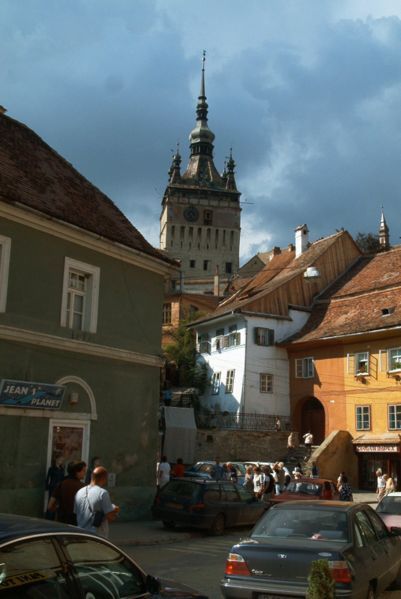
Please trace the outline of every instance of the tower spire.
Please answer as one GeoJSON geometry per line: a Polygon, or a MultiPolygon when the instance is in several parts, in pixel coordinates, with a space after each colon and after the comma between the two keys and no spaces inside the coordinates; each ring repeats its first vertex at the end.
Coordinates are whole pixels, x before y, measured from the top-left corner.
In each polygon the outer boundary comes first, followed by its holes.
{"type": "Polygon", "coordinates": [[[389,237],[389,228],[386,222],[383,204],[381,210],[381,215],[379,231],[379,241],[382,251],[386,251],[390,248],[389,237]]]}
{"type": "Polygon", "coordinates": [[[200,90],[198,98],[198,102],[196,108],[196,125],[189,135],[191,151],[191,156],[200,155],[213,157],[213,147],[214,135],[208,126],[208,105],[206,100],[205,85],[205,69],[206,51],[204,50],[202,54],[202,64],[200,90]]]}

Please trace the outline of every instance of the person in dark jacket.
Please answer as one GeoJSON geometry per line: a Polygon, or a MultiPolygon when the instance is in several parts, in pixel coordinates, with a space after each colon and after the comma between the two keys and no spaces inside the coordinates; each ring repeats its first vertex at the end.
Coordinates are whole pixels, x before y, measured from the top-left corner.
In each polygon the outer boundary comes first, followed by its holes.
{"type": "MultiPolygon", "coordinates": [[[[65,477],[64,466],[64,461],[62,457],[57,458],[52,460],[52,463],[47,473],[45,485],[45,488],[48,492],[48,504],[55,489],[64,478],[65,477]]],[[[55,513],[47,509],[45,515],[46,519],[53,520],[55,517],[55,513]]]]}
{"type": "Polygon", "coordinates": [[[48,508],[52,511],[56,511],[58,521],[77,526],[76,516],[74,512],[74,501],[77,491],[84,486],[83,479],[84,481],[87,466],[85,462],[81,461],[76,462],[71,462],[68,466],[68,475],[55,489],[50,499],[48,508]]]}

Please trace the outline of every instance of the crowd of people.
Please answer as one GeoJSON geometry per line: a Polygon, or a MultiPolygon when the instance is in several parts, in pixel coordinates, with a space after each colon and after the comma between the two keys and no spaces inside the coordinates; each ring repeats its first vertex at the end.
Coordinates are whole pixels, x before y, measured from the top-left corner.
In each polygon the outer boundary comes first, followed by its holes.
{"type": "Polygon", "coordinates": [[[107,538],[109,533],[109,525],[118,515],[119,507],[112,503],[108,492],[105,488],[108,481],[108,472],[101,464],[100,457],[94,457],[89,470],[85,461],[75,461],[68,463],[67,472],[65,476],[63,461],[59,458],[54,461],[47,474],[46,483],[46,488],[48,492],[48,501],[46,513],[46,518],[69,524],[75,525],[107,538]]]}

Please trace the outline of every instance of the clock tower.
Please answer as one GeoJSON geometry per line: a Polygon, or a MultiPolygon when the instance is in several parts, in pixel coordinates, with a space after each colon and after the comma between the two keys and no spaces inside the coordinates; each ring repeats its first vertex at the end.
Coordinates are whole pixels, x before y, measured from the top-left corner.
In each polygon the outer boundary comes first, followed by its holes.
{"type": "Polygon", "coordinates": [[[235,165],[231,151],[222,174],[218,173],[213,160],[213,143],[215,136],[208,126],[208,106],[205,93],[205,52],[202,62],[201,84],[196,111],[196,124],[189,137],[190,143],[190,156],[188,165],[185,171],[181,174],[181,158],[178,148],[172,160],[168,184],[163,197],[160,221],[160,246],[170,257],[181,261],[181,290],[192,293],[212,293],[215,274],[219,273],[220,281],[224,285],[239,269],[240,217],[240,194],[237,189],[234,175],[235,165]]]}

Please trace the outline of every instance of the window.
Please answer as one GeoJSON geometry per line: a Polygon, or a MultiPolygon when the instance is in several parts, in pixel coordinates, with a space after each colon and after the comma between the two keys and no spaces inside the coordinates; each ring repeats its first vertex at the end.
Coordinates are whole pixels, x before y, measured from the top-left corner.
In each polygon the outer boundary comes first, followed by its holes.
{"type": "Polygon", "coordinates": [[[260,327],[255,327],[254,331],[255,339],[255,344],[262,346],[269,346],[274,344],[274,330],[272,329],[260,327]]]}
{"type": "Polygon", "coordinates": [[[212,394],[214,395],[218,395],[220,391],[221,376],[221,372],[214,372],[212,378],[212,394]]]}
{"type": "Polygon", "coordinates": [[[198,337],[198,349],[199,353],[210,353],[210,343],[209,336],[206,332],[206,334],[199,334],[198,337]]]}
{"type": "Polygon", "coordinates": [[[371,426],[370,425],[370,406],[356,406],[355,410],[356,418],[356,430],[370,430],[371,426]]]}
{"type": "Polygon", "coordinates": [[[0,312],[5,312],[6,308],[8,283],[9,265],[10,258],[11,239],[0,235],[0,312]]]}
{"type": "Polygon", "coordinates": [[[232,262],[226,262],[225,265],[225,273],[228,274],[232,274],[232,262]]]}
{"type": "Polygon", "coordinates": [[[272,374],[264,373],[260,373],[259,377],[260,379],[260,393],[272,393],[273,391],[273,376],[272,374]]]}
{"type": "Polygon", "coordinates": [[[74,595],[74,588],[70,588],[63,572],[63,567],[60,562],[54,547],[50,539],[41,539],[22,542],[17,542],[2,548],[0,552],[0,563],[1,589],[0,593],[2,597],[12,598],[24,597],[31,598],[52,599],[56,597],[60,599],[67,599],[74,595]]]}
{"type": "Polygon", "coordinates": [[[190,269],[191,268],[195,268],[196,264],[196,261],[193,259],[192,258],[189,262],[190,269]]]}
{"type": "Polygon", "coordinates": [[[204,271],[208,271],[210,263],[210,260],[204,260],[203,263],[203,269],[204,271]]]}
{"type": "Polygon", "coordinates": [[[234,382],[235,370],[229,370],[227,371],[226,380],[226,384],[225,393],[232,393],[233,391],[234,382]]]}
{"type": "Polygon", "coordinates": [[[395,349],[390,349],[388,352],[388,356],[389,370],[392,371],[397,370],[401,370],[401,348],[393,348],[395,349]]]}
{"type": "Polygon", "coordinates": [[[163,317],[162,322],[164,325],[169,324],[171,324],[172,320],[172,304],[170,303],[164,303],[163,306],[163,317]]]}
{"type": "Polygon", "coordinates": [[[146,583],[144,573],[115,548],[97,540],[87,539],[80,537],[67,537],[63,539],[64,548],[73,566],[82,591],[82,597],[141,597],[146,595],[146,583]]]}
{"type": "Polygon", "coordinates": [[[389,405],[388,408],[388,417],[389,423],[388,421],[389,430],[396,430],[401,429],[401,404],[396,404],[398,405],[389,405]]]}
{"type": "Polygon", "coordinates": [[[95,333],[97,329],[100,268],[74,260],[70,258],[65,258],[62,301],[61,312],[61,326],[67,327],[74,330],[87,331],[95,333]]]}
{"type": "Polygon", "coordinates": [[[296,359],[295,362],[295,370],[296,378],[314,378],[314,366],[313,357],[304,357],[306,358],[296,359]]]}
{"type": "Polygon", "coordinates": [[[369,374],[369,352],[361,352],[355,354],[355,374],[358,375],[365,375],[369,374]]]}
{"type": "Polygon", "coordinates": [[[204,225],[212,225],[213,219],[213,212],[210,210],[204,210],[203,216],[204,214],[204,225]]]}

